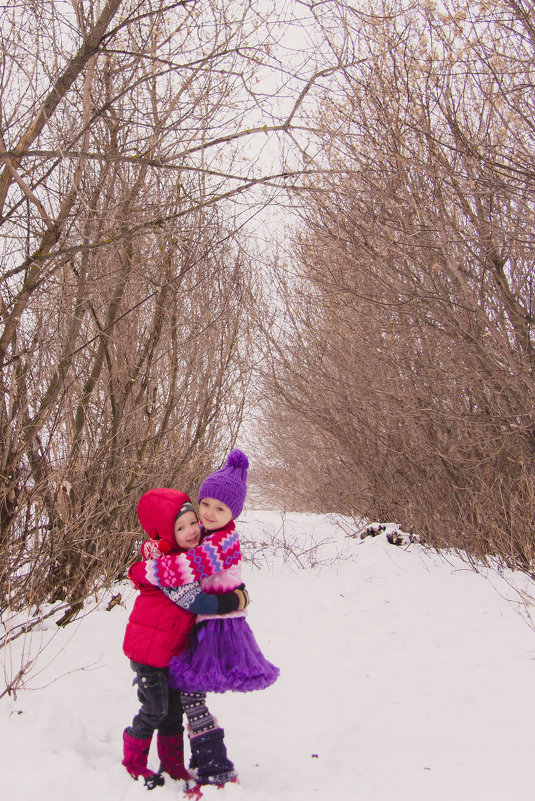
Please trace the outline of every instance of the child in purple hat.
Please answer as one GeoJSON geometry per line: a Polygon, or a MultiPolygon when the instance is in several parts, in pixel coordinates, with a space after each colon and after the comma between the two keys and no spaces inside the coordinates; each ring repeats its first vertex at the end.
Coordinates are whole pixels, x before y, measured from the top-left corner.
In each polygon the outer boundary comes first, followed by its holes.
{"type": "MultiPolygon", "coordinates": [[[[188,649],[169,661],[169,685],[182,691],[184,709],[190,722],[189,731],[192,757],[189,768],[200,784],[223,784],[236,778],[233,763],[227,758],[223,731],[206,708],[205,697],[207,692],[225,692],[229,690],[243,692],[264,689],[274,683],[279,675],[279,669],[266,659],[256,641],[252,631],[245,618],[246,610],[240,610],[223,617],[215,614],[197,615],[197,625],[191,637],[188,649]]],[[[201,579],[202,590],[208,593],[220,593],[234,590],[242,585],[241,560],[236,560],[236,549],[240,547],[234,521],[242,511],[247,491],[248,458],[241,450],[235,449],[229,455],[224,467],[208,476],[199,489],[199,516],[202,524],[203,544],[207,544],[214,538],[218,541],[220,569],[201,579]]],[[[175,591],[171,588],[185,583],[174,568],[172,555],[145,563],[147,579],[158,585],[172,598],[175,591]]]]}

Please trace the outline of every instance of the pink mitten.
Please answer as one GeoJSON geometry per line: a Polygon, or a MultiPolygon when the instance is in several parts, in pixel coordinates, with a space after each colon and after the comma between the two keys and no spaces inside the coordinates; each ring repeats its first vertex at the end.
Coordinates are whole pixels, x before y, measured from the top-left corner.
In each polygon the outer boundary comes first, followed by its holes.
{"type": "Polygon", "coordinates": [[[165,540],[160,539],[155,529],[153,529],[150,534],[150,538],[142,543],[141,548],[141,553],[144,560],[155,559],[170,554],[173,549],[171,544],[165,540]]]}

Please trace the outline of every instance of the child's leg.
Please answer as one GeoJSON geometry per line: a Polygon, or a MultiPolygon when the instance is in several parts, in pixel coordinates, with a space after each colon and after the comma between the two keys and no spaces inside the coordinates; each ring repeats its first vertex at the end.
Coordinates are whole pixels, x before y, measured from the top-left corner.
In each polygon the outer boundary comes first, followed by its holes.
{"type": "Polygon", "coordinates": [[[166,668],[157,668],[131,661],[131,666],[136,674],[134,681],[137,686],[137,695],[141,706],[127,731],[130,736],[141,739],[148,739],[152,738],[154,731],[159,728],[168,718],[169,708],[169,696],[168,673],[166,668]]]}
{"type": "Polygon", "coordinates": [[[180,691],[168,687],[168,713],[165,719],[158,728],[157,743],[157,749],[160,760],[160,773],[165,772],[176,780],[190,780],[191,776],[184,766],[184,750],[182,718],[183,714],[180,691]]]}
{"type": "Polygon", "coordinates": [[[215,728],[218,724],[209,711],[206,704],[206,693],[190,693],[182,691],[181,696],[182,706],[188,720],[190,737],[215,728]]]}
{"type": "MultiPolygon", "coordinates": [[[[174,735],[183,732],[183,708],[181,696],[181,692],[173,688],[168,685],[167,689],[168,697],[168,709],[167,714],[163,721],[159,724],[158,729],[159,734],[166,735],[174,735]]],[[[165,672],[168,680],[168,672],[166,668],[165,672]]]]}
{"type": "Polygon", "coordinates": [[[232,762],[228,757],[224,740],[224,732],[222,728],[217,727],[190,737],[190,742],[192,759],[190,765],[190,769],[193,773],[197,783],[201,785],[210,784],[221,786],[228,782],[237,780],[237,773],[232,762]]]}
{"type": "Polygon", "coordinates": [[[134,778],[142,777],[148,787],[153,787],[159,784],[163,784],[163,778],[147,767],[148,755],[154,730],[167,718],[169,706],[167,675],[165,670],[137,663],[131,662],[131,666],[136,674],[137,693],[141,706],[131,725],[123,732],[123,759],[122,763],[134,778]]]}
{"type": "Polygon", "coordinates": [[[188,720],[191,751],[190,769],[194,774],[199,784],[211,784],[222,785],[229,781],[236,780],[237,774],[232,763],[228,758],[224,741],[224,732],[218,725],[216,720],[207,709],[205,693],[189,693],[183,691],[181,695],[183,708],[188,720]]]}

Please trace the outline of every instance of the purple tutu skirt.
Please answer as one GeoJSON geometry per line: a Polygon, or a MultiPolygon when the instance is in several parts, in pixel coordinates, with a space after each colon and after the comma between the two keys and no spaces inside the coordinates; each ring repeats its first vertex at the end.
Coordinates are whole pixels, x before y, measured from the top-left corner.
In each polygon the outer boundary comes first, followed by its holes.
{"type": "Polygon", "coordinates": [[[244,617],[210,619],[199,623],[192,634],[188,650],[171,659],[169,666],[169,682],[172,687],[189,692],[224,692],[228,691],[247,692],[266,688],[274,683],[279,675],[279,669],[268,661],[262,653],[247,622],[244,617]]]}

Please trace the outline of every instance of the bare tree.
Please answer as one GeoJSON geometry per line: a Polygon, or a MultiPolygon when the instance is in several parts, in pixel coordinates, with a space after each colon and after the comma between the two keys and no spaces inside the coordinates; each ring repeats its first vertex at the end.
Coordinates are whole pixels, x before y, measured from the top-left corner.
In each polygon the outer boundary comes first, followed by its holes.
{"type": "Polygon", "coordinates": [[[253,149],[254,138],[285,134],[283,122],[272,115],[275,88],[260,94],[256,81],[279,65],[273,50],[279,9],[265,4],[260,14],[253,3],[203,0],[79,0],[35,3],[28,1],[5,8],[1,23],[0,258],[0,371],[3,391],[0,412],[0,597],[5,643],[46,614],[65,609],[64,623],[76,616],[86,597],[118,579],[136,551],[136,500],[151,485],[173,485],[192,490],[232,446],[240,427],[251,369],[250,311],[255,301],[255,281],[239,232],[260,201],[253,197],[250,212],[234,202],[252,188],[278,182],[253,149]]]}
{"type": "MultiPolygon", "coordinates": [[[[530,570],[533,563],[533,337],[532,333],[533,207],[533,4],[503,1],[499,3],[387,4],[366,13],[349,4],[311,5],[329,48],[344,54],[351,66],[337,74],[313,115],[320,146],[312,139],[303,140],[303,151],[333,175],[308,184],[299,209],[304,226],[295,244],[295,275],[282,291],[289,308],[275,336],[267,336],[272,368],[266,377],[272,433],[281,417],[313,451],[304,458],[310,474],[301,501],[383,520],[394,520],[441,545],[453,545],[478,555],[499,554],[507,563],[530,570]]],[[[296,453],[282,474],[281,486],[288,486],[299,462],[296,453]]],[[[269,439],[279,462],[284,460],[277,435],[269,439]]]]}

